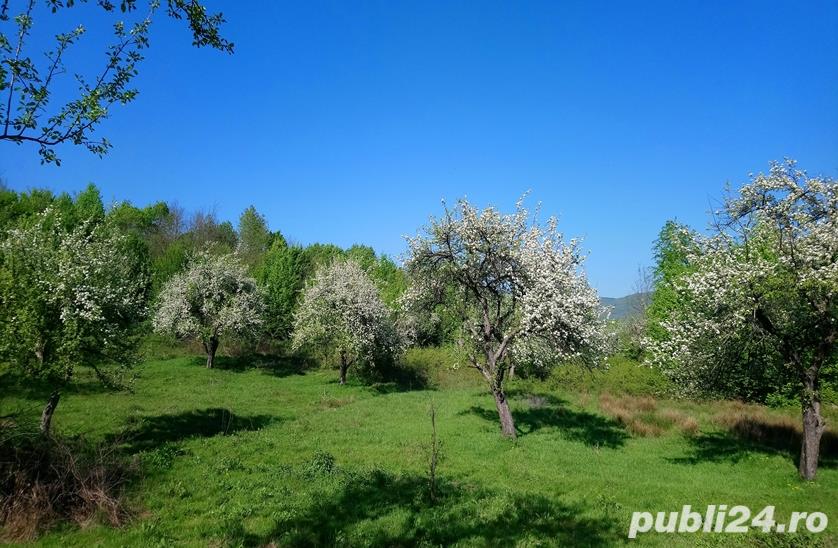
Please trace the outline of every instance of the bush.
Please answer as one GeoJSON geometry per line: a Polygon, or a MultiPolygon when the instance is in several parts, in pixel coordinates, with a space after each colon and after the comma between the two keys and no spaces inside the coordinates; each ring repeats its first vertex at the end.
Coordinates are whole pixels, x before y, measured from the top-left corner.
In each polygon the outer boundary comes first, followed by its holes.
{"type": "Polygon", "coordinates": [[[19,540],[30,540],[57,522],[68,520],[83,526],[97,520],[113,526],[121,525],[130,516],[124,501],[125,486],[138,470],[137,462],[126,462],[115,450],[116,444],[92,446],[80,438],[66,438],[40,435],[35,428],[15,424],[8,420],[0,429],[0,520],[5,538],[19,540]]]}
{"type": "Polygon", "coordinates": [[[671,384],[659,370],[644,366],[633,360],[617,355],[608,358],[606,368],[591,371],[574,367],[554,367],[548,379],[549,384],[554,387],[572,391],[581,392],[624,394],[638,396],[649,396],[658,397],[672,393],[671,384]]]}
{"type": "Polygon", "coordinates": [[[415,376],[426,379],[428,386],[440,389],[446,388],[483,387],[483,379],[477,372],[465,365],[465,361],[460,355],[459,349],[453,346],[441,346],[437,347],[411,348],[405,353],[400,362],[400,367],[405,370],[413,372],[415,376]]]}

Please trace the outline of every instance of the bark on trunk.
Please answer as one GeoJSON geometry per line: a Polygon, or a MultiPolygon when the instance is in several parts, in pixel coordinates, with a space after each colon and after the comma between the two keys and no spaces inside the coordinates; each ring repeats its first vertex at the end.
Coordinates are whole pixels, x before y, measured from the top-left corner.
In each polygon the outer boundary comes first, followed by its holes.
{"type": "Polygon", "coordinates": [[[59,402],[60,392],[54,391],[51,395],[42,413],[40,425],[40,432],[45,435],[49,433],[51,425],[52,417],[59,402]]]}
{"type": "Polygon", "coordinates": [[[209,340],[204,346],[207,353],[207,359],[206,368],[213,368],[216,352],[219,345],[219,341],[217,337],[213,336],[209,340]]]}
{"type": "Polygon", "coordinates": [[[813,480],[816,475],[818,463],[821,438],[825,427],[825,423],[820,410],[821,405],[817,372],[809,371],[804,376],[804,385],[802,397],[803,415],[803,435],[799,468],[800,477],[807,480],[813,480]]]}
{"type": "Polygon", "coordinates": [[[505,394],[502,389],[497,389],[493,391],[494,397],[501,424],[502,435],[505,437],[514,438],[516,437],[516,432],[513,418],[511,414],[505,394]]]}
{"type": "Polygon", "coordinates": [[[346,376],[348,368],[348,362],[345,353],[341,352],[340,356],[341,360],[340,364],[339,381],[339,385],[345,385],[346,381],[346,376]]]}

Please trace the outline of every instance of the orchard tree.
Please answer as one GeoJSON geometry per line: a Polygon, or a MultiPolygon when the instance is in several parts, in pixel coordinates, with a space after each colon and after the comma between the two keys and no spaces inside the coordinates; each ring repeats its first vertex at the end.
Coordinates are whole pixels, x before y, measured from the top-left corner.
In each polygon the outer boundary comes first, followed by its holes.
{"type": "Polygon", "coordinates": [[[295,316],[293,343],[295,349],[308,346],[336,352],[340,360],[340,384],[345,385],[347,370],[353,363],[362,362],[374,366],[378,360],[390,360],[400,352],[401,344],[389,311],[381,299],[376,286],[360,266],[352,260],[337,260],[318,269],[312,281],[304,291],[300,304],[295,316]]]}
{"type": "MultiPolygon", "coordinates": [[[[149,45],[149,32],[153,17],[162,5],[159,0],[140,1],[136,0],[98,0],[94,4],[111,15],[118,9],[122,13],[113,19],[113,38],[105,52],[106,63],[92,71],[83,66],[70,70],[64,65],[65,61],[72,58],[87,29],[81,22],[56,35],[52,46],[45,46],[36,56],[30,43],[35,21],[53,17],[59,11],[69,18],[76,3],[85,4],[87,0],[0,0],[0,95],[2,99],[0,110],[0,140],[17,144],[31,143],[37,146],[42,163],[61,164],[54,148],[63,143],[81,145],[101,157],[112,146],[108,140],[95,134],[98,127],[109,115],[113,105],[130,103],[139,93],[132,85],[145,50],[149,45]],[[67,73],[72,74],[79,89],[74,96],[65,93],[72,85],[60,80],[67,73]],[[140,10],[142,14],[130,20],[140,10]]],[[[208,46],[231,54],[234,46],[220,35],[220,27],[225,20],[220,13],[209,13],[198,0],[166,0],[162,3],[168,16],[187,22],[193,38],[193,45],[199,47],[208,46]]]]}
{"type": "Polygon", "coordinates": [[[185,271],[174,275],[164,286],[158,298],[158,305],[153,321],[155,331],[170,334],[182,339],[198,339],[203,345],[207,354],[207,368],[212,368],[220,340],[224,336],[240,336],[257,335],[263,323],[263,299],[254,279],[249,277],[244,266],[231,254],[213,255],[206,251],[198,254],[191,262],[185,271]]]}
{"type": "Polygon", "coordinates": [[[838,334],[838,185],[834,179],[812,177],[797,169],[793,161],[772,164],[769,173],[757,175],[735,195],[728,196],[716,217],[713,234],[706,238],[693,235],[693,249],[689,257],[690,271],[681,278],[676,286],[683,304],[663,326],[669,336],[653,344],[654,359],[677,380],[685,392],[701,391],[701,379],[723,374],[729,362],[729,353],[745,340],[760,344],[766,357],[766,368],[773,354],[798,378],[803,420],[803,436],[799,466],[799,474],[808,481],[816,476],[820,442],[825,424],[821,411],[820,370],[836,356],[836,338],[838,334]]]}
{"type": "Polygon", "coordinates": [[[412,284],[405,296],[406,306],[429,309],[440,302],[447,301],[462,324],[460,340],[467,352],[470,365],[481,373],[494,397],[504,436],[515,437],[516,431],[504,389],[504,380],[517,359],[545,368],[561,360],[579,361],[591,366],[598,364],[606,348],[605,326],[597,293],[589,286],[581,269],[583,259],[576,239],[565,243],[553,218],[543,227],[524,208],[522,199],[516,205],[515,214],[503,214],[491,207],[480,211],[465,200],[460,200],[452,211],[446,207],[442,218],[433,218],[422,234],[409,239],[409,252],[406,268],[412,284]]]}
{"type": "MultiPolygon", "coordinates": [[[[59,386],[70,381],[76,365],[90,366],[107,386],[121,385],[121,375],[133,360],[140,331],[140,323],[146,314],[148,282],[145,265],[140,264],[128,239],[105,224],[88,220],[71,229],[66,229],[62,217],[50,207],[31,222],[10,230],[0,246],[0,353],[14,366],[35,377],[47,378],[59,386]]],[[[41,430],[47,432],[60,395],[57,389],[51,396],[42,416],[41,430]]]]}

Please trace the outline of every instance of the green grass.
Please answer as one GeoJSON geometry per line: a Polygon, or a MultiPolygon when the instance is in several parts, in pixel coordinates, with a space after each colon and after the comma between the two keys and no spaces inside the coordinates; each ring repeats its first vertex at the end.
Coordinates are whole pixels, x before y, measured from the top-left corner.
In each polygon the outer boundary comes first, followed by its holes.
{"type": "MultiPolygon", "coordinates": [[[[603,545],[624,543],[632,510],[673,511],[688,503],[695,509],[711,504],[746,505],[755,510],[775,504],[779,519],[793,511],[824,511],[833,521],[838,520],[838,467],[834,455],[827,455],[815,483],[800,482],[789,450],[741,441],[711,423],[716,405],[687,402],[661,402],[701,420],[701,432],[689,437],[673,431],[657,437],[636,437],[599,411],[597,397],[573,384],[573,392],[559,382],[520,381],[509,386],[520,438],[514,443],[500,437],[493,403],[472,371],[438,367],[428,380],[432,388],[408,390],[392,384],[338,386],[333,370],[302,371],[291,361],[221,359],[221,369],[205,370],[200,358],[179,358],[143,363],[132,393],[110,393],[81,377],[63,397],[53,427],[65,434],[83,433],[92,440],[114,440],[142,461],[143,474],[130,488],[130,504],[136,515],[125,528],[59,526],[37,539],[44,546],[283,545],[603,545]],[[428,409],[435,405],[442,452],[438,501],[428,499],[427,466],[431,430],[428,409]]],[[[641,538],[643,545],[754,545],[793,538],[720,535],[665,535],[650,533],[641,538]]],[[[3,413],[18,408],[37,415],[47,388],[33,383],[18,384],[8,375],[0,377],[3,413]]],[[[826,546],[838,542],[835,523],[818,537],[826,546]]],[[[412,356],[411,360],[448,362],[445,353],[412,356]]]]}

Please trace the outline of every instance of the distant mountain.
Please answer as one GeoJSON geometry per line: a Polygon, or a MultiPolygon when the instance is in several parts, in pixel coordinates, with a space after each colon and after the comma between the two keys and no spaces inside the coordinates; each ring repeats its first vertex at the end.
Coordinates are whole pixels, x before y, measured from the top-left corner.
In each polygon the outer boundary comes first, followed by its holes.
{"type": "Polygon", "coordinates": [[[650,297],[650,293],[635,293],[625,296],[616,298],[608,297],[601,297],[600,300],[603,306],[611,307],[610,319],[619,319],[631,316],[638,313],[643,303],[647,304],[650,297]]]}

